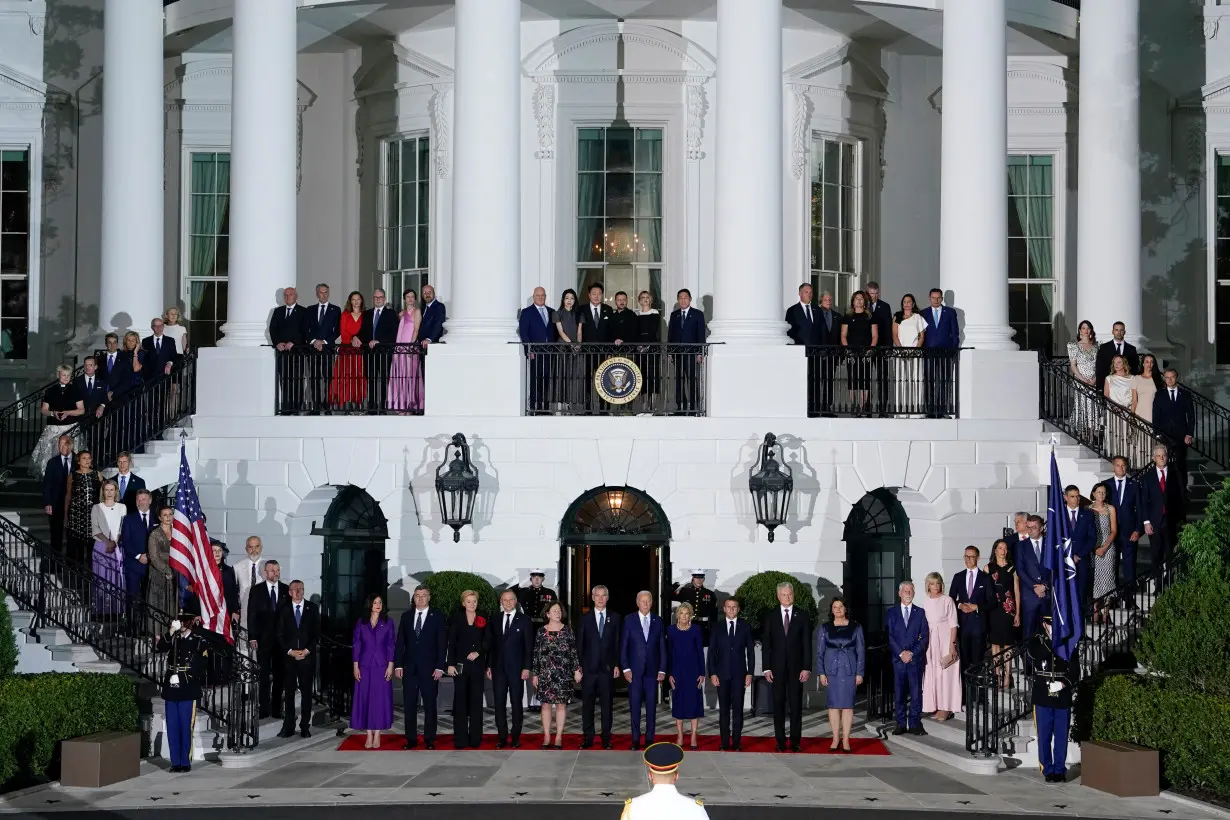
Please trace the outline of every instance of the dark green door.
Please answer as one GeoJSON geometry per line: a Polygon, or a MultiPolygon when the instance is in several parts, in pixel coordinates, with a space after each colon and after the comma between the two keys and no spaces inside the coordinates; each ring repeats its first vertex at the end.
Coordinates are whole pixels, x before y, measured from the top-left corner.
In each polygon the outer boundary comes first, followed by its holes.
{"type": "Polygon", "coordinates": [[[852,616],[862,625],[869,644],[883,643],[886,638],[884,619],[887,609],[897,602],[897,587],[900,582],[910,577],[908,536],[909,532],[908,518],[890,490],[882,488],[865,495],[852,509],[846,521],[845,536],[847,552],[843,576],[843,591],[850,607],[852,616]]]}
{"type": "Polygon", "coordinates": [[[388,562],[386,556],[387,522],[376,502],[362,489],[352,486],[341,488],[326,514],[323,527],[313,528],[312,534],[324,537],[324,551],[322,557],[321,608],[322,632],[336,636],[348,636],[362,613],[365,600],[370,594],[378,594],[387,601],[387,574],[388,562]]]}

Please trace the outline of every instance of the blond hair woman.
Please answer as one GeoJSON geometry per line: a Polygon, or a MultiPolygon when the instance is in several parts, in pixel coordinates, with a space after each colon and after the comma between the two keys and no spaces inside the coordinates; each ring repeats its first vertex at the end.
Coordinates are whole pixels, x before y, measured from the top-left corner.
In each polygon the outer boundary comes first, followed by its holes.
{"type": "Polygon", "coordinates": [[[125,505],[119,501],[119,488],[115,481],[110,479],[102,482],[99,494],[99,500],[91,509],[91,527],[94,539],[92,558],[92,567],[94,580],[93,599],[93,610],[100,616],[113,616],[124,612],[125,596],[125,579],[123,563],[123,552],[118,545],[121,523],[126,511],[125,505]]]}
{"type": "Polygon", "coordinates": [[[934,719],[942,721],[949,719],[962,708],[962,698],[957,635],[958,622],[955,604],[951,597],[944,594],[944,582],[940,573],[932,572],[926,576],[924,587],[926,593],[921,604],[926,613],[930,635],[923,681],[922,712],[933,712],[934,719]]]}
{"type": "Polygon", "coordinates": [[[188,335],[187,328],[181,324],[182,317],[179,308],[170,305],[163,314],[164,327],[163,334],[175,341],[176,347],[180,354],[186,353],[188,349],[188,335]]]}
{"type": "Polygon", "coordinates": [[[669,682],[672,690],[671,701],[672,715],[675,719],[678,745],[683,746],[683,724],[686,719],[690,727],[690,750],[696,750],[698,721],[704,715],[703,690],[705,671],[703,640],[701,628],[692,622],[695,615],[692,605],[682,602],[675,611],[674,623],[667,630],[669,682]]]}
{"type": "Polygon", "coordinates": [[[477,612],[478,594],[472,590],[464,590],[460,597],[461,607],[454,612],[449,622],[446,655],[447,674],[454,678],[454,741],[456,749],[477,748],[482,742],[483,715],[482,701],[487,659],[490,649],[490,635],[485,618],[477,612]]]}

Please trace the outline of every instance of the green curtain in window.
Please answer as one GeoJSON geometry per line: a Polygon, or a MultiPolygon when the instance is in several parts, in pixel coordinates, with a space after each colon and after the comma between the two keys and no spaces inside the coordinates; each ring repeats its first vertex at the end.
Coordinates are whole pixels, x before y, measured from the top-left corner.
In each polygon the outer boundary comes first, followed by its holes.
{"type": "Polygon", "coordinates": [[[206,277],[215,275],[216,238],[225,220],[229,204],[229,154],[193,154],[191,176],[192,205],[191,222],[191,233],[194,237],[191,252],[191,277],[206,277]]]}
{"type": "Polygon", "coordinates": [[[1010,192],[1014,194],[1011,200],[1016,209],[1018,218],[1025,231],[1031,272],[1029,278],[1048,279],[1053,278],[1052,237],[1053,200],[1050,183],[1051,166],[1027,164],[1012,164],[1008,166],[1010,192]]]}
{"type": "Polygon", "coordinates": [[[602,243],[603,213],[604,215],[603,196],[604,173],[580,173],[578,177],[578,212],[576,243],[577,257],[578,261],[602,261],[602,251],[594,248],[594,243],[602,243]]]}

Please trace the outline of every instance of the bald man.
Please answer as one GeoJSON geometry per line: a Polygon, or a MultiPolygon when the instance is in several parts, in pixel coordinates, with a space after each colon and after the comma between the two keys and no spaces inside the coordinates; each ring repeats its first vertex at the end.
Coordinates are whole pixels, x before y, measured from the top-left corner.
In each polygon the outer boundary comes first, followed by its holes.
{"type": "Polygon", "coordinates": [[[522,309],[519,318],[519,338],[525,347],[528,375],[530,411],[535,414],[549,413],[550,371],[551,356],[544,351],[536,351],[528,345],[548,344],[557,341],[556,320],[553,310],[546,305],[546,293],[543,287],[535,287],[532,297],[532,304],[522,309]]]}

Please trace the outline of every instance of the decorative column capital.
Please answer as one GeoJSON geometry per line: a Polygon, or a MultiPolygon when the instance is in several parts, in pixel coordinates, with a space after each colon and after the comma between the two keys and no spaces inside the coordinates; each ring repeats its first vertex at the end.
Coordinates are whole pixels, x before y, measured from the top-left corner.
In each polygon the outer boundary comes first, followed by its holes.
{"type": "Polygon", "coordinates": [[[429,112],[431,123],[431,139],[436,175],[442,179],[448,177],[450,170],[450,125],[448,107],[448,99],[452,89],[451,84],[438,84],[432,86],[432,95],[429,101],[429,112]]]}
{"type": "Polygon", "coordinates": [[[540,160],[550,160],[554,158],[556,136],[555,129],[556,105],[556,89],[553,81],[536,78],[532,101],[537,130],[537,149],[534,156],[540,160]]]}
{"type": "Polygon", "coordinates": [[[688,159],[692,161],[703,159],[705,155],[702,149],[705,116],[708,110],[707,95],[705,89],[706,77],[699,82],[690,82],[686,84],[687,104],[687,139],[688,159]]]}
{"type": "Polygon", "coordinates": [[[795,83],[789,85],[793,104],[793,110],[791,136],[791,173],[795,180],[802,179],[807,170],[809,157],[809,140],[810,122],[813,111],[813,104],[808,92],[808,87],[803,84],[795,83]]]}

